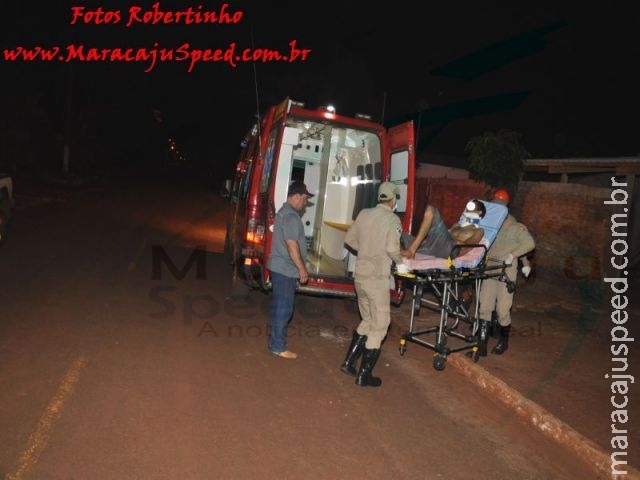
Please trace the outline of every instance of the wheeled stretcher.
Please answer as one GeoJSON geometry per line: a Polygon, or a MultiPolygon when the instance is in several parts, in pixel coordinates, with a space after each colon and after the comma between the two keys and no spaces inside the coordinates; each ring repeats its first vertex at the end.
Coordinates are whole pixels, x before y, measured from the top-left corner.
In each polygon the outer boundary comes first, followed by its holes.
{"type": "Polygon", "coordinates": [[[477,361],[479,357],[478,344],[487,339],[480,336],[479,301],[479,293],[483,279],[494,278],[506,282],[508,288],[516,288],[505,272],[508,262],[488,258],[487,253],[508,214],[508,210],[504,205],[485,201],[486,213],[477,225],[484,230],[484,236],[478,245],[457,245],[447,259],[418,254],[414,259],[406,259],[405,263],[409,269],[409,274],[395,274],[403,279],[408,288],[412,289],[412,303],[408,330],[401,335],[399,351],[402,356],[405,352],[408,342],[419,344],[434,351],[433,367],[437,370],[444,370],[447,356],[452,353],[467,350],[467,354],[477,361]],[[424,305],[440,313],[439,323],[431,326],[416,328],[416,317],[424,305]],[[454,255],[463,248],[466,252],[458,256],[454,255]]]}

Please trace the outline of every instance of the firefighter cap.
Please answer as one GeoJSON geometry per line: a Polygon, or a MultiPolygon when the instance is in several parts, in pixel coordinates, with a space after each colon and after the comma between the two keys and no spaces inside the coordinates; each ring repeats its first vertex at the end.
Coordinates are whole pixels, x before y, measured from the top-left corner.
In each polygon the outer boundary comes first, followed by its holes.
{"type": "Polygon", "coordinates": [[[390,182],[383,182],[380,186],[378,192],[378,201],[387,201],[393,199],[391,198],[396,198],[399,193],[399,189],[394,183],[390,182]]]}

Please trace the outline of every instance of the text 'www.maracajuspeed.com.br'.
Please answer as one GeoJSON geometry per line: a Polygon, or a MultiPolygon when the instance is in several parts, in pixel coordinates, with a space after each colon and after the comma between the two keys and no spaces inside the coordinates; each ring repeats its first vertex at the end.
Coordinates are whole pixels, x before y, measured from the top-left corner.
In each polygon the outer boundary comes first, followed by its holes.
{"type": "Polygon", "coordinates": [[[225,48],[195,48],[188,43],[184,43],[176,48],[162,48],[156,41],[151,48],[140,47],[130,48],[104,48],[88,47],[83,44],[69,44],[64,47],[56,46],[47,47],[35,46],[28,48],[21,46],[3,49],[3,59],[8,62],[59,62],[68,63],[72,62],[89,63],[141,63],[145,65],[145,72],[151,72],[159,63],[178,62],[184,62],[188,64],[187,71],[192,72],[197,64],[214,62],[219,63],[225,63],[234,68],[241,63],[263,63],[274,62],[289,63],[307,61],[312,50],[298,47],[296,39],[288,43],[289,50],[283,51],[265,48],[239,48],[234,41],[225,48]]]}

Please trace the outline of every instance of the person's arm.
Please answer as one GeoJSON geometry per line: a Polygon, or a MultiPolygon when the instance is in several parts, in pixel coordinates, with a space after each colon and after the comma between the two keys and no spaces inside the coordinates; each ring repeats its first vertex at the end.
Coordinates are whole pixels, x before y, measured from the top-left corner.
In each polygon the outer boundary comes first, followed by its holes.
{"type": "Polygon", "coordinates": [[[521,225],[517,225],[516,244],[516,245],[512,252],[513,257],[517,259],[523,255],[527,254],[535,248],[535,242],[532,236],[524,225],[520,224],[521,225]]]}
{"type": "Polygon", "coordinates": [[[288,240],[285,240],[289,255],[296,266],[298,270],[299,274],[299,280],[301,284],[307,283],[308,279],[308,272],[305,265],[300,252],[299,244],[298,244],[297,240],[286,239],[288,240]]]}
{"type": "Polygon", "coordinates": [[[413,258],[415,255],[417,250],[428,234],[432,224],[433,218],[433,210],[431,206],[427,205],[425,209],[424,216],[416,236],[409,247],[405,250],[402,251],[402,256],[409,258],[413,258]]]}
{"type": "Polygon", "coordinates": [[[358,234],[357,232],[359,224],[357,217],[354,222],[349,228],[346,233],[344,243],[349,246],[352,250],[357,252],[359,248],[358,241],[358,234]]]}
{"type": "Polygon", "coordinates": [[[387,232],[385,243],[385,247],[387,255],[398,265],[403,264],[404,260],[400,246],[400,237],[402,229],[399,219],[396,225],[387,232]]]}
{"type": "Polygon", "coordinates": [[[474,225],[470,225],[462,226],[458,224],[454,224],[449,231],[456,244],[477,244],[481,241],[484,236],[484,230],[481,228],[474,225]]]}

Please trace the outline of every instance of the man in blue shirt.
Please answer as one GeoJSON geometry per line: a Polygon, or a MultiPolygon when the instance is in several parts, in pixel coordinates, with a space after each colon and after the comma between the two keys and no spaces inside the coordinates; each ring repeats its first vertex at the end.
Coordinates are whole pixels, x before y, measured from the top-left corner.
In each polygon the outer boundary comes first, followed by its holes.
{"type": "Polygon", "coordinates": [[[268,344],[269,350],[276,355],[288,359],[297,359],[297,354],[288,350],[287,345],[287,331],[294,309],[295,294],[298,282],[304,285],[308,280],[308,272],[305,264],[307,255],[306,242],[301,215],[309,198],[314,196],[308,192],[306,185],[299,181],[294,181],[289,186],[287,200],[277,212],[274,224],[271,252],[267,264],[271,275],[272,289],[271,323],[268,344]]]}

